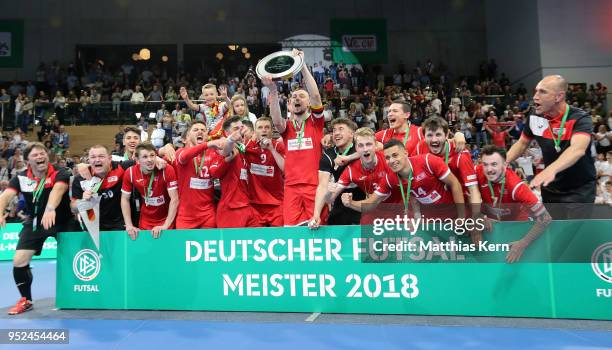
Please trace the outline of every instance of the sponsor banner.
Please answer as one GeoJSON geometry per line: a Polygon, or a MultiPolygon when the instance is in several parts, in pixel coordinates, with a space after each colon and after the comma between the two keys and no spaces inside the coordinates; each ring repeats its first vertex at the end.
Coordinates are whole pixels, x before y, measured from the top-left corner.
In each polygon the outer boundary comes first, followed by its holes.
{"type": "MultiPolygon", "coordinates": [[[[57,308],[98,309],[213,310],[220,311],[297,312],[447,315],[564,318],[612,319],[612,244],[609,237],[612,230],[612,219],[580,223],[589,226],[589,231],[600,232],[599,242],[592,241],[592,261],[581,263],[505,263],[508,252],[493,250],[488,263],[481,262],[483,253],[467,251],[441,252],[434,247],[428,252],[413,252],[421,262],[364,262],[363,252],[368,250],[368,242],[359,226],[322,227],[314,232],[305,227],[209,230],[184,230],[164,231],[160,239],[153,239],[149,231],[141,232],[137,240],[132,242],[126,232],[101,232],[98,251],[87,233],[62,233],[58,253],[57,308]],[[445,263],[454,258],[462,263],[445,263]]],[[[528,223],[499,222],[492,234],[484,234],[484,239],[494,245],[516,241],[525,234],[528,223]]],[[[551,223],[550,232],[571,232],[563,227],[576,222],[559,222],[551,223]]],[[[545,235],[538,239],[544,248],[554,239],[545,235]]],[[[424,232],[421,237],[428,240],[424,232]]]]}
{"type": "Polygon", "coordinates": [[[0,20],[0,68],[23,68],[24,44],[24,24],[23,20],[0,20]]]}
{"type": "MultiPolygon", "coordinates": [[[[18,223],[8,223],[5,228],[0,228],[0,261],[12,260],[16,249],[19,238],[19,234],[22,228],[22,224],[18,223]]],[[[34,259],[52,259],[56,258],[57,248],[57,241],[52,237],[47,239],[44,245],[40,256],[34,256],[34,259]]]]}
{"type": "Polygon", "coordinates": [[[388,57],[387,40],[386,19],[332,19],[330,25],[330,35],[333,51],[333,60],[338,63],[343,62],[346,64],[382,64],[387,63],[388,57]]]}

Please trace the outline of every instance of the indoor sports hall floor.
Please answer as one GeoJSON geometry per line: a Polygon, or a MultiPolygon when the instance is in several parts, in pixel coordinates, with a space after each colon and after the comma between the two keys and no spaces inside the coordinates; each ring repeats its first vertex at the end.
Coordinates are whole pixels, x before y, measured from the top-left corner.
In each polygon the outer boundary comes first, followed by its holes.
{"type": "Polygon", "coordinates": [[[0,345],[0,349],[56,348],[61,349],[155,349],[172,347],[176,349],[192,348],[247,349],[309,349],[548,349],[583,350],[612,349],[612,321],[564,320],[475,317],[360,315],[281,313],[150,311],[58,310],[54,310],[55,280],[55,260],[38,260],[31,263],[34,275],[33,295],[35,302],[35,309],[19,316],[8,316],[6,312],[19,297],[13,282],[11,262],[0,262],[0,329],[62,328],[69,329],[70,345],[0,345]]]}

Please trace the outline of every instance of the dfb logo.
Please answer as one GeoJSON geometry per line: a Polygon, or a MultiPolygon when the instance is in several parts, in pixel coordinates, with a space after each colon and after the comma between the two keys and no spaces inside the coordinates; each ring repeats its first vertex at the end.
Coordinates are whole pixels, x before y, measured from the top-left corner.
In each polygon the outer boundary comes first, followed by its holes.
{"type": "Polygon", "coordinates": [[[592,258],[592,268],[594,272],[599,278],[608,283],[612,283],[612,242],[607,242],[597,247],[593,253],[592,258]]]}
{"type": "Polygon", "coordinates": [[[88,249],[83,249],[76,254],[73,261],[73,271],[76,277],[83,281],[90,281],[96,278],[100,270],[100,260],[98,254],[92,250],[88,249]]]}

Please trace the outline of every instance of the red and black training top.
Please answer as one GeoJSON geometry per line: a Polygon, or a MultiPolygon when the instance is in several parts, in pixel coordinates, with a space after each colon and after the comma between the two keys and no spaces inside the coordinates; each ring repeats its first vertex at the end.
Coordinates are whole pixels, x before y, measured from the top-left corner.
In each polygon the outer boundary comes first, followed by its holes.
{"type": "MultiPolygon", "coordinates": [[[[558,138],[564,113],[549,119],[543,116],[531,115],[527,118],[526,124],[521,136],[527,140],[535,139],[541,148],[545,165],[548,166],[559,158],[562,153],[569,147],[572,136],[578,134],[583,134],[591,137],[593,126],[591,116],[583,110],[571,106],[563,130],[560,142],[560,153],[555,148],[554,139],[558,138]]],[[[564,202],[592,202],[595,194],[596,173],[590,147],[588,147],[585,152],[575,164],[556,175],[555,180],[542,190],[564,196],[564,202]]]]}
{"type": "MultiPolygon", "coordinates": [[[[123,175],[126,169],[135,164],[134,161],[115,162],[113,161],[109,172],[103,180],[103,182],[97,192],[101,197],[100,206],[100,218],[99,222],[101,231],[120,231],[125,229],[125,225],[121,209],[121,191],[123,175]]],[[[88,182],[78,174],[73,180],[72,189],[72,199],[82,199],[84,193],[87,189],[88,182]]]]}
{"type": "MultiPolygon", "coordinates": [[[[56,169],[49,163],[46,179],[42,179],[36,178],[33,174],[30,168],[17,174],[17,176],[11,179],[7,190],[12,190],[23,195],[25,202],[25,211],[32,219],[36,211],[38,225],[40,225],[51,191],[56,183],[63,183],[68,185],[70,180],[70,174],[64,169],[56,169]],[[41,180],[45,182],[40,198],[34,203],[33,201],[34,193],[38,187],[41,180]]],[[[67,190],[62,197],[59,205],[56,209],[56,222],[58,226],[66,223],[71,219],[72,215],[70,209],[70,200],[67,190]]]]}

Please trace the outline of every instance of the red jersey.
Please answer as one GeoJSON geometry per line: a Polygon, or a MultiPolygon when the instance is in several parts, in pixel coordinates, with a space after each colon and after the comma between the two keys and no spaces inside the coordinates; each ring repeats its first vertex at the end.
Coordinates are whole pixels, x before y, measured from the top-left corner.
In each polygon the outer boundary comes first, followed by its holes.
{"type": "Polygon", "coordinates": [[[176,151],[176,158],[173,164],[177,172],[178,185],[180,199],[177,220],[184,217],[188,218],[196,213],[200,210],[205,210],[214,205],[214,190],[213,179],[218,177],[218,173],[222,171],[225,166],[224,157],[218,154],[216,150],[212,149],[207,149],[206,144],[180,149],[176,151]],[[204,157],[204,161],[202,163],[202,157],[204,157]]]}
{"type": "Polygon", "coordinates": [[[285,131],[281,134],[286,149],[285,166],[285,185],[306,184],[318,186],[318,176],[319,162],[322,152],[322,148],[321,141],[323,137],[324,120],[323,115],[323,108],[313,110],[313,111],[300,125],[292,119],[287,121],[285,131]],[[297,134],[302,133],[301,138],[297,134]]]}
{"type": "Polygon", "coordinates": [[[219,172],[218,177],[220,179],[221,187],[221,198],[218,207],[220,211],[220,207],[234,209],[248,207],[250,203],[248,185],[248,168],[247,163],[242,153],[238,152],[238,154],[219,172]]]}
{"type": "MultiPolygon", "coordinates": [[[[376,152],[376,165],[371,169],[366,169],[363,167],[361,159],[359,159],[349,164],[343,172],[337,182],[338,186],[342,188],[349,188],[358,187],[368,195],[374,193],[377,188],[379,182],[384,179],[387,173],[392,171],[387,166],[383,152],[376,152]]],[[[401,194],[399,199],[393,195],[385,200],[385,203],[394,203],[401,202],[401,194]]]]}
{"type": "MultiPolygon", "coordinates": [[[[283,198],[283,188],[284,184],[282,171],[278,166],[270,150],[263,150],[258,143],[250,139],[246,144],[245,155],[250,175],[249,178],[249,191],[251,202],[255,204],[270,205],[278,205],[282,204],[283,198]]],[[[283,143],[272,139],[272,145],[276,151],[284,157],[286,152],[283,143]]]]}
{"type": "MultiPolygon", "coordinates": [[[[441,180],[445,179],[451,172],[447,165],[440,158],[427,154],[408,158],[412,168],[413,178],[411,186],[411,195],[423,205],[444,204],[450,204],[454,203],[452,193],[446,189],[445,185],[441,180]]],[[[390,195],[394,192],[400,192],[400,201],[396,203],[401,203],[401,191],[399,187],[398,175],[389,171],[384,178],[378,183],[378,187],[375,192],[378,196],[385,197],[390,195]]],[[[408,179],[401,179],[405,190],[408,184],[408,179]]]]}
{"type": "Polygon", "coordinates": [[[146,230],[151,229],[156,226],[160,226],[164,224],[168,214],[170,201],[170,197],[168,191],[177,190],[178,186],[174,169],[169,166],[162,170],[154,169],[153,173],[144,176],[139,165],[134,165],[124,172],[121,191],[126,194],[130,195],[134,189],[139,192],[142,198],[140,206],[140,220],[138,227],[146,230]],[[152,182],[150,177],[154,174],[152,182]]]}
{"type": "Polygon", "coordinates": [[[407,151],[409,156],[413,155],[415,147],[416,147],[419,141],[423,139],[422,128],[415,126],[408,122],[408,136],[406,139],[406,132],[405,130],[398,134],[394,129],[386,129],[378,131],[375,135],[377,141],[382,143],[383,145],[392,139],[397,139],[404,142],[407,151]]]}
{"type": "Polygon", "coordinates": [[[501,182],[491,184],[493,191],[493,196],[489,187],[489,183],[485,175],[483,165],[479,164],[476,169],[482,200],[485,205],[486,212],[492,214],[502,220],[513,221],[525,221],[529,219],[529,212],[536,216],[541,215],[546,209],[536,196],[512,169],[507,168],[505,175],[505,183],[503,189],[500,208],[499,197],[502,191],[501,182]],[[515,206],[505,205],[511,203],[524,204],[515,206]]]}
{"type": "Polygon", "coordinates": [[[505,149],[506,148],[506,144],[505,140],[507,133],[508,132],[502,131],[494,131],[492,134],[492,142],[495,146],[500,147],[505,149]]]}
{"type": "MultiPolygon", "coordinates": [[[[469,199],[469,192],[468,187],[478,185],[477,177],[469,151],[456,152],[455,148],[453,143],[446,141],[449,148],[448,162],[447,164],[452,173],[456,176],[462,187],[465,198],[469,199]]],[[[445,148],[441,154],[434,154],[430,152],[425,140],[423,140],[416,146],[416,154],[430,154],[439,158],[446,162],[446,150],[445,148]]]]}

